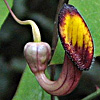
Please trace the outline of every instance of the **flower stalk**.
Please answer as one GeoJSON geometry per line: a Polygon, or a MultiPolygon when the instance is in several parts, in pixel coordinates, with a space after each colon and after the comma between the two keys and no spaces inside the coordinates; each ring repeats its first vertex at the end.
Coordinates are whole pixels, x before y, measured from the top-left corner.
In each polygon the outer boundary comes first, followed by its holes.
{"type": "Polygon", "coordinates": [[[100,96],[100,89],[97,90],[93,93],[82,99],[83,100],[92,100],[99,96],[100,96]]]}
{"type": "Polygon", "coordinates": [[[20,24],[25,25],[31,25],[32,29],[32,31],[34,42],[41,42],[41,37],[40,32],[38,27],[34,21],[30,20],[21,21],[21,20],[17,18],[11,9],[9,5],[6,0],[4,0],[5,3],[12,16],[15,20],[17,22],[20,24]]]}

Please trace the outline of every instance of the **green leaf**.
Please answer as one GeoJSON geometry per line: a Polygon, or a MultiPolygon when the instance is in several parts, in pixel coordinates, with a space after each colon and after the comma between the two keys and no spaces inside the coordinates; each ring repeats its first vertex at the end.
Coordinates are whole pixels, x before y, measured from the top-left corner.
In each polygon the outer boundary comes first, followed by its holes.
{"type": "MultiPolygon", "coordinates": [[[[0,30],[1,28],[1,27],[5,20],[8,15],[9,12],[3,0],[0,0],[0,30]]],[[[12,7],[13,1],[14,0],[7,0],[8,4],[9,2],[10,7],[12,7]]]]}
{"type": "Polygon", "coordinates": [[[13,100],[50,100],[50,95],[43,90],[38,83],[35,76],[34,75],[31,71],[28,66],[27,66],[25,70],[21,80],[17,91],[15,96],[14,96],[13,100]]]}
{"type": "Polygon", "coordinates": [[[62,64],[64,60],[64,58],[65,50],[64,50],[60,40],[60,39],[59,37],[58,41],[55,52],[54,53],[54,54],[50,63],[50,65],[58,64],[62,64]]]}
{"type": "MultiPolygon", "coordinates": [[[[100,5],[100,0],[80,0],[82,1],[78,0],[70,0],[69,3],[70,4],[75,6],[83,17],[86,22],[86,24],[87,24],[89,28],[93,39],[94,45],[94,57],[100,56],[100,27],[99,29],[100,25],[100,12],[99,8],[100,10],[100,6],[99,3],[100,5]]],[[[59,40],[54,54],[50,63],[50,65],[55,64],[62,64],[64,59],[64,53],[63,49],[64,50],[61,45],[62,45],[60,41],[61,40],[59,40]]]]}

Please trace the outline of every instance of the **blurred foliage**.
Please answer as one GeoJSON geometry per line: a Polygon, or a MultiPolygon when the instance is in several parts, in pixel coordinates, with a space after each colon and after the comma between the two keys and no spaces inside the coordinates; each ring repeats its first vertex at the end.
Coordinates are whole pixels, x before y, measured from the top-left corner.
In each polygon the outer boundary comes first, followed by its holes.
{"type": "Polygon", "coordinates": [[[47,100],[48,97],[48,100],[50,100],[50,95],[43,90],[40,86],[35,77],[35,75],[33,75],[33,74],[30,70],[28,66],[27,66],[22,77],[19,87],[15,96],[13,99],[14,100],[47,100]]]}
{"type": "Polygon", "coordinates": [[[60,39],[59,37],[58,42],[56,48],[56,49],[53,56],[51,62],[50,60],[50,65],[58,64],[62,64],[64,62],[64,58],[65,50],[63,48],[62,44],[60,40],[60,39]],[[59,57],[58,58],[58,56],[59,56],[59,57]]]}
{"type": "MultiPolygon", "coordinates": [[[[4,3],[3,0],[0,0],[0,30],[1,28],[1,27],[9,12],[7,9],[6,4],[4,7],[4,3]]],[[[8,2],[10,6],[11,7],[13,3],[13,0],[9,0],[8,2]]]]}
{"type": "MultiPolygon", "coordinates": [[[[21,91],[22,95],[20,94],[21,97],[27,96],[27,100],[33,98],[34,92],[33,94],[33,89],[38,89],[39,93],[37,92],[36,91],[35,95],[39,94],[38,98],[37,95],[35,100],[40,100],[40,96],[44,96],[40,94],[45,94],[36,81],[33,74],[30,72],[29,68],[27,68],[25,70],[26,63],[24,58],[23,55],[23,48],[26,43],[30,41],[33,41],[31,31],[31,27],[29,26],[22,26],[16,23],[13,19],[10,14],[9,15],[2,26],[1,30],[0,31],[0,100],[11,100],[15,92],[22,73],[23,71],[25,69],[23,76],[19,86],[20,87],[18,91],[21,91]],[[29,91],[29,96],[27,90],[30,88],[31,94],[29,91]],[[28,83],[23,85],[25,86],[20,86],[25,82],[28,83]],[[34,87],[35,83],[38,88],[34,87]],[[26,90],[25,94],[23,94],[24,92],[22,91],[26,90]],[[30,87],[30,83],[31,85],[33,87],[30,87]],[[29,80],[31,79],[32,81],[29,80]]],[[[19,18],[23,20],[27,19],[31,19],[35,21],[39,27],[41,32],[42,37],[42,41],[46,41],[47,42],[51,45],[52,41],[53,28],[53,24],[55,17],[58,1],[59,0],[14,0],[13,10],[16,15],[19,18]]],[[[74,5],[81,13],[84,17],[89,27],[95,43],[95,57],[100,55],[100,49],[99,51],[100,45],[99,44],[100,31],[98,27],[100,26],[99,13],[100,15],[99,10],[100,6],[99,5],[100,1],[90,0],[84,1],[86,0],[70,0],[70,3],[74,5]]],[[[96,85],[100,87],[100,77],[99,79],[100,73],[100,58],[98,57],[97,57],[94,62],[93,67],[88,72],[84,72],[82,76],[81,80],[78,86],[72,93],[68,95],[63,97],[59,97],[59,100],[79,100],[84,97],[88,95],[96,90],[96,85]]],[[[61,65],[57,65],[59,66],[56,69],[56,79],[57,79],[61,70],[61,65]]],[[[22,100],[20,99],[19,99],[18,95],[16,95],[14,100],[22,100]]],[[[2,10],[4,6],[1,6],[0,7],[0,14],[2,10]]],[[[9,4],[11,0],[7,0],[9,4]]],[[[45,95],[44,98],[47,98],[45,97],[50,95],[45,95]]],[[[41,98],[41,100],[47,100],[42,98],[41,98]]],[[[5,3],[1,0],[0,5],[1,5],[1,2],[5,3]]],[[[0,25],[1,23],[1,17],[0,19],[0,25]]],[[[58,52],[58,55],[59,53],[61,58],[61,54],[58,52]]],[[[99,100],[98,98],[94,100],[99,100]]],[[[4,9],[8,11],[6,8],[4,9]]]]}
{"type": "MultiPolygon", "coordinates": [[[[88,71],[84,71],[82,75],[81,79],[78,86],[77,87],[72,93],[66,96],[59,97],[59,100],[80,100],[92,93],[96,91],[96,86],[100,87],[100,76],[99,78],[100,74],[100,62],[98,62],[98,59],[100,58],[96,58],[94,63],[92,65],[91,69],[88,71]]],[[[94,99],[91,100],[99,100],[100,98],[100,96],[94,99]]],[[[61,68],[58,69],[61,70],[61,68]]]]}
{"type": "Polygon", "coordinates": [[[21,73],[13,68],[12,66],[11,68],[11,65],[5,62],[3,57],[0,57],[0,100],[11,100],[12,96],[13,96],[16,90],[17,84],[18,86],[19,79],[21,75],[22,71],[21,72],[21,73]]]}

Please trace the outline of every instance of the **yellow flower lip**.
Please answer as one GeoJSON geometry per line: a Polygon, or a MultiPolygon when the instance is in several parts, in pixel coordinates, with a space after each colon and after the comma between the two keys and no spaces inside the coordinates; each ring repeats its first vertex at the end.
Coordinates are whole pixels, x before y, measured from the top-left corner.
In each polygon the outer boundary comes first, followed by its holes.
{"type": "Polygon", "coordinates": [[[88,27],[85,22],[81,15],[80,14],[74,6],[65,4],[64,5],[62,8],[58,17],[58,32],[61,39],[62,43],[64,47],[64,48],[71,59],[77,66],[80,70],[85,70],[89,69],[93,58],[94,49],[92,37],[88,27]]]}

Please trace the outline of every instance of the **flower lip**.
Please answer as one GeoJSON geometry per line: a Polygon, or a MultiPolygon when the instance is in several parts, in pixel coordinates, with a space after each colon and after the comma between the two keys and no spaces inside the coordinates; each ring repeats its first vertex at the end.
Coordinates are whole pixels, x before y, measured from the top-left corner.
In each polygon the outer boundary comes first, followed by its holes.
{"type": "Polygon", "coordinates": [[[74,6],[65,4],[64,5],[61,10],[58,17],[58,32],[62,43],[65,50],[69,56],[70,58],[74,63],[80,70],[87,70],[89,69],[92,62],[94,50],[94,47],[92,37],[88,27],[85,22],[81,15],[80,14],[74,6]]]}

